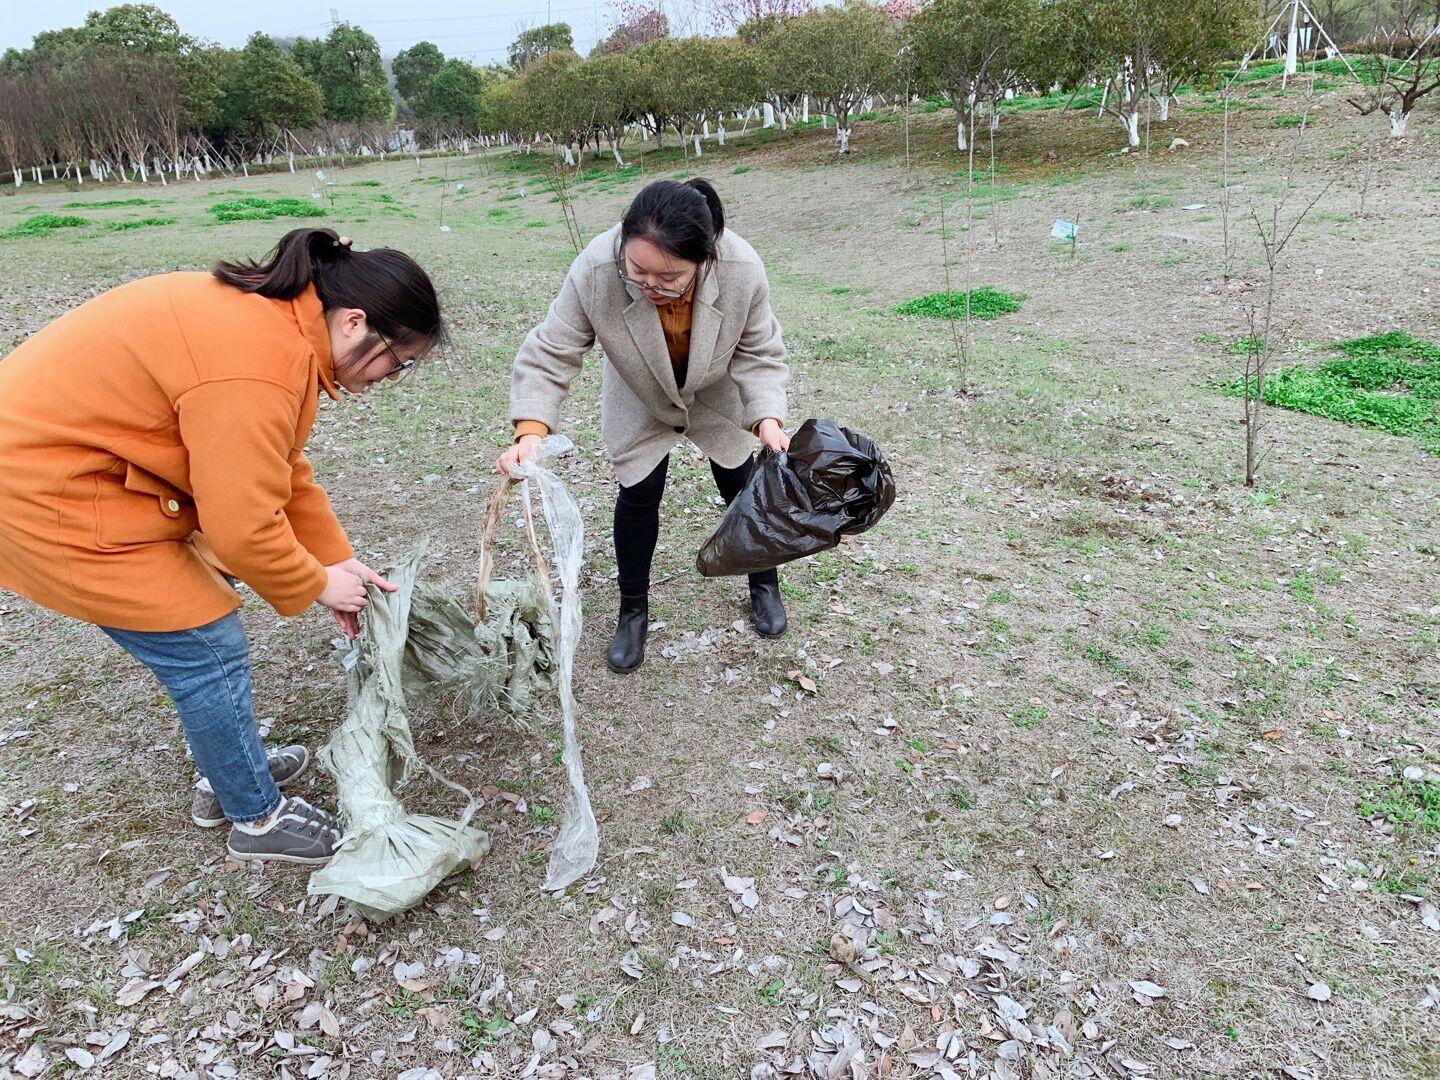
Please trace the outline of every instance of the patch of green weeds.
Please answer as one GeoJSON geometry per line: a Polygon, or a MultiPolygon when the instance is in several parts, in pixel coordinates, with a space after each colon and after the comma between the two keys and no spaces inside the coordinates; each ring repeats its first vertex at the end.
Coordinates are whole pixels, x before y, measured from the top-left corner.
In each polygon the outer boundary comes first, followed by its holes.
{"type": "Polygon", "coordinates": [[[1373,788],[1361,798],[1360,811],[1367,818],[1379,817],[1395,827],[1397,834],[1413,831],[1433,833],[1440,833],[1440,782],[1429,780],[1409,780],[1401,778],[1382,788],[1373,788]]]}
{"type": "Polygon", "coordinates": [[[983,320],[991,320],[1018,310],[1025,295],[981,285],[968,293],[960,291],[934,293],[907,301],[896,307],[896,314],[936,318],[965,318],[968,303],[970,317],[983,320]]]}
{"type": "Polygon", "coordinates": [[[84,210],[118,208],[138,206],[155,206],[162,205],[161,201],[141,198],[94,201],[74,201],[62,205],[60,209],[80,209],[84,210]]]}
{"type": "Polygon", "coordinates": [[[312,218],[325,216],[326,211],[313,201],[286,197],[271,199],[256,197],[245,197],[216,203],[209,207],[209,212],[221,223],[258,220],[270,220],[283,217],[296,218],[312,218]]]}
{"type": "Polygon", "coordinates": [[[1275,127],[1282,128],[1296,128],[1308,122],[1308,118],[1301,114],[1282,114],[1273,118],[1272,122],[1275,127]]]}
{"type": "Polygon", "coordinates": [[[86,219],[71,215],[47,214],[33,215],[0,235],[5,238],[42,237],[61,229],[85,227],[91,223],[86,219]]]}
{"type": "Polygon", "coordinates": [[[1012,711],[1011,720],[1016,726],[1026,730],[1032,730],[1042,721],[1048,717],[1048,710],[1041,706],[1030,705],[1012,711]]]}
{"type": "MultiPolygon", "coordinates": [[[[1343,354],[1316,367],[1297,365],[1271,373],[1265,381],[1264,398],[1270,404],[1357,425],[1379,429],[1395,435],[1416,437],[1426,450],[1440,455],[1440,346],[1397,331],[1343,342],[1337,346],[1343,354]]],[[[1225,384],[1224,391],[1236,397],[1244,392],[1244,379],[1225,384]]]]}
{"type": "Polygon", "coordinates": [[[143,228],[168,226],[176,223],[177,219],[166,217],[149,217],[116,222],[105,223],[105,228],[116,231],[128,231],[143,228]]]}
{"type": "Polygon", "coordinates": [[[348,183],[347,186],[356,187],[368,187],[373,188],[382,186],[381,182],[377,180],[361,180],[348,183]]]}
{"type": "Polygon", "coordinates": [[[758,989],[757,993],[762,1003],[773,1008],[779,1006],[785,987],[784,979],[776,978],[758,989]]]}
{"type": "Polygon", "coordinates": [[[533,220],[526,223],[525,228],[543,228],[548,227],[549,222],[544,220],[533,220]]]}
{"type": "Polygon", "coordinates": [[[1161,195],[1142,195],[1130,199],[1127,204],[1131,209],[1140,210],[1157,210],[1171,208],[1175,202],[1173,197],[1161,195]]]}

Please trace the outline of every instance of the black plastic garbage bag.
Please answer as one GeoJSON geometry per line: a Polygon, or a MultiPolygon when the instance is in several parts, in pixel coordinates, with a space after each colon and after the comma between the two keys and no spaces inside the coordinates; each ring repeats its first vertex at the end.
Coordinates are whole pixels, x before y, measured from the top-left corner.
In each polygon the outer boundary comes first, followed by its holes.
{"type": "Polygon", "coordinates": [[[888,510],[896,497],[892,474],[881,452],[870,439],[823,418],[807,420],[793,435],[788,453],[763,450],[750,478],[699,552],[696,565],[701,574],[710,577],[755,573],[838,546],[842,537],[870,529],[888,510]]]}

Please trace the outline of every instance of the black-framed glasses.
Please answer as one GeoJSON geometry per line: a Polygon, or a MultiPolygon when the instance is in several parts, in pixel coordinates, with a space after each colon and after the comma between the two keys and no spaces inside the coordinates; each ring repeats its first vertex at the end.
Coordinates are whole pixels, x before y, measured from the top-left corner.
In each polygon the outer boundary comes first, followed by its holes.
{"type": "Polygon", "coordinates": [[[376,331],[377,335],[380,339],[394,362],[392,368],[381,379],[396,382],[400,381],[417,365],[417,359],[413,358],[407,359],[402,359],[384,335],[376,331]]]}
{"type": "Polygon", "coordinates": [[[668,299],[678,299],[686,295],[694,284],[699,269],[691,277],[684,287],[678,290],[661,287],[639,281],[629,276],[625,271],[625,259],[624,248],[621,247],[617,264],[617,273],[622,283],[634,286],[646,292],[668,299]]]}

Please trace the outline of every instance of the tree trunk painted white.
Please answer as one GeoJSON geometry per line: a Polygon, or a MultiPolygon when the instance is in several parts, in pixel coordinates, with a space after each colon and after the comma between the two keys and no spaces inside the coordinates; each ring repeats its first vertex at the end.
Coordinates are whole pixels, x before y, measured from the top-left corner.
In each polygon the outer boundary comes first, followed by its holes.
{"type": "Polygon", "coordinates": [[[839,153],[842,155],[848,153],[848,144],[851,134],[850,130],[839,126],[837,119],[836,135],[839,148],[839,153]]]}
{"type": "Polygon", "coordinates": [[[967,148],[966,125],[965,117],[961,115],[958,120],[956,125],[957,133],[957,149],[964,152],[967,148]]]}
{"type": "Polygon", "coordinates": [[[1408,121],[1409,113],[1404,111],[1403,104],[1397,102],[1390,112],[1390,133],[1392,138],[1400,139],[1405,137],[1408,121]]]}
{"type": "Polygon", "coordinates": [[[1102,98],[1097,111],[1097,118],[1103,117],[1106,104],[1108,100],[1109,85],[1108,81],[1102,91],[1102,98]]]}
{"type": "Polygon", "coordinates": [[[702,122],[702,129],[703,137],[707,139],[711,137],[710,126],[708,119],[704,119],[702,122]]]}
{"type": "Polygon", "coordinates": [[[701,141],[701,136],[697,133],[692,133],[694,141],[694,151],[697,158],[702,157],[703,153],[701,141]]]}
{"type": "Polygon", "coordinates": [[[1171,96],[1167,94],[1157,99],[1158,111],[1158,118],[1161,123],[1168,122],[1170,113],[1171,96]]]}
{"type": "Polygon", "coordinates": [[[1297,2],[1292,8],[1287,40],[1284,73],[1287,77],[1296,74],[1297,68],[1297,58],[1298,36],[1297,23],[1299,11],[1299,6],[1297,2]]]}
{"type": "Polygon", "coordinates": [[[17,189],[23,186],[23,180],[22,171],[20,167],[15,167],[12,169],[14,177],[14,185],[17,189]]]}
{"type": "Polygon", "coordinates": [[[1001,114],[999,109],[993,109],[989,118],[989,130],[992,135],[998,132],[1000,122],[1001,114]]]}
{"type": "Polygon", "coordinates": [[[808,94],[802,96],[802,123],[808,123],[810,118],[810,99],[808,94]]]}
{"type": "Polygon", "coordinates": [[[565,165],[573,167],[576,164],[574,156],[569,145],[568,144],[563,147],[563,156],[565,165]]]}
{"type": "Polygon", "coordinates": [[[788,130],[788,121],[789,109],[781,109],[779,115],[779,125],[782,131],[788,130]]]}
{"type": "Polygon", "coordinates": [[[820,115],[822,130],[828,130],[828,114],[822,112],[820,115]]]}
{"type": "Polygon", "coordinates": [[[624,167],[625,165],[621,155],[618,143],[612,139],[611,142],[611,148],[614,159],[618,167],[624,167]]]}
{"type": "Polygon", "coordinates": [[[717,132],[716,130],[718,144],[722,147],[726,145],[726,130],[723,118],[717,119],[717,132]]]}
{"type": "Polygon", "coordinates": [[[1139,127],[1140,123],[1140,114],[1138,110],[1130,112],[1124,122],[1127,130],[1128,144],[1131,149],[1137,149],[1140,145],[1139,127]]]}
{"type": "Polygon", "coordinates": [[[762,104],[762,112],[763,114],[762,127],[767,129],[773,127],[775,123],[774,107],[771,103],[766,102],[762,104]]]}

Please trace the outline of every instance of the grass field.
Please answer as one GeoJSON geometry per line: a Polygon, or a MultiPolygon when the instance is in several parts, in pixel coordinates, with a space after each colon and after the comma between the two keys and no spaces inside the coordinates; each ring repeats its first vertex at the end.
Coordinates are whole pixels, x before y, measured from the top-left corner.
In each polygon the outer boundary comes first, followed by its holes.
{"type": "MultiPolygon", "coordinates": [[[[900,116],[859,124],[849,161],[818,131],[737,139],[692,165],[670,151],[589,167],[573,187],[585,236],[607,227],[647,179],[701,173],[719,185],[733,226],[765,256],[792,358],[792,416],[830,416],[874,437],[890,456],[901,497],[877,530],[782,573],[793,630],[765,643],[744,627],[743,585],[697,578],[693,555],[718,513],[704,460],[676,452],[657,563],[651,659],[628,679],[603,669],[615,598],[608,526],[614,481],[599,445],[596,359],[568,408],[566,429],[579,446],[561,473],[587,514],[586,625],[577,674],[586,760],[603,846],[593,877],[558,898],[537,891],[564,786],[555,725],[518,737],[480,720],[422,714],[416,741],[439,769],[490,796],[479,818],[496,840],[488,859],[393,925],[369,926],[307,903],[303,873],[227,864],[221,837],[189,825],[190,774],[176,720],[160,689],[97,631],[0,596],[0,875],[0,1054],[116,1076],[595,1077],[1432,1077],[1440,1071],[1440,480],[1423,439],[1272,408],[1260,488],[1242,488],[1237,341],[1262,278],[1251,213],[1268,214],[1297,131],[1274,122],[1298,107],[1264,80],[1246,84],[1235,117],[1236,273],[1222,276],[1218,114],[1204,95],[1187,95],[1146,155],[1118,155],[1120,127],[1059,108],[1013,109],[970,200],[944,113],[914,118],[910,168],[900,116]],[[949,321],[896,314],[907,299],[985,287],[1024,301],[973,327],[965,394],[949,321]],[[1049,237],[1057,217],[1080,224],[1075,250],[1049,237]]],[[[463,592],[504,423],[510,357],[558,288],[573,249],[538,158],[492,157],[349,166],[317,200],[304,173],[134,189],[25,188],[0,201],[0,353],[86,297],[140,275],[262,252],[289,226],[311,222],[411,253],[436,276],[456,344],[409,383],[322,411],[310,454],[364,560],[383,565],[429,535],[435,576],[463,592]]],[[[1440,343],[1440,113],[1420,111],[1404,144],[1376,138],[1337,93],[1324,95],[1300,158],[1298,206],[1325,188],[1282,273],[1283,364],[1322,364],[1341,354],[1335,343],[1393,331],[1440,343]]],[[[255,648],[257,708],[274,739],[320,745],[344,704],[321,613],[283,622],[252,597],[244,614],[255,648]]],[[[455,795],[417,780],[407,805],[453,812],[455,795]]],[[[327,780],[315,777],[309,795],[333,805],[327,780]]]]}

